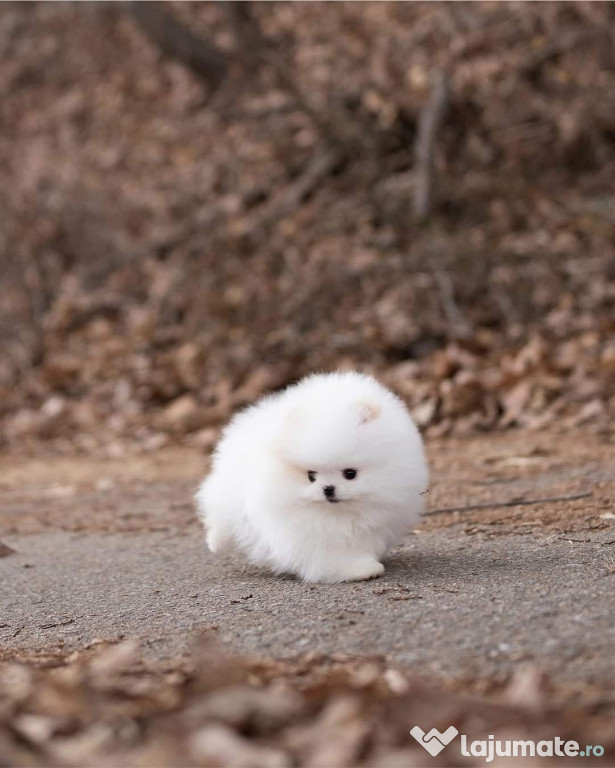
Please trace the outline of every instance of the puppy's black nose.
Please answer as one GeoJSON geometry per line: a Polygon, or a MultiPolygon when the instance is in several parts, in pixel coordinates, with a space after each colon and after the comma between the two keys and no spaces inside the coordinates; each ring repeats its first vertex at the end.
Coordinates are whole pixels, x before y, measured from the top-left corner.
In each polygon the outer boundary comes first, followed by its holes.
{"type": "Polygon", "coordinates": [[[328,485],[323,487],[323,491],[326,498],[333,498],[335,495],[335,486],[331,485],[328,485]]]}

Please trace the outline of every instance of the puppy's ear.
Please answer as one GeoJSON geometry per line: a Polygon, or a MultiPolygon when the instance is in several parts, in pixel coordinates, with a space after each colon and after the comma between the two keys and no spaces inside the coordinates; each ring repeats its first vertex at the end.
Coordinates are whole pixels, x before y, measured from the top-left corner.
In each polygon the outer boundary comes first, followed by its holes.
{"type": "Polygon", "coordinates": [[[379,406],[373,403],[367,402],[361,402],[359,408],[359,424],[362,425],[372,422],[380,416],[381,410],[379,406]]]}

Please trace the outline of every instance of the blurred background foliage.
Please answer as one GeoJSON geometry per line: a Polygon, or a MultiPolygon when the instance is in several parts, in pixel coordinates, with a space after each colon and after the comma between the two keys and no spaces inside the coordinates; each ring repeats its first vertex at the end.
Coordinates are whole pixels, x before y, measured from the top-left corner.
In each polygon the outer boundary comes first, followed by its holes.
{"type": "Polygon", "coordinates": [[[307,3],[3,3],[0,7],[0,441],[21,449],[44,437],[55,450],[121,452],[183,440],[207,449],[233,409],[312,370],[352,366],[374,372],[406,398],[422,428],[432,436],[514,426],[605,426],[615,411],[615,5],[608,3],[307,3]]]}

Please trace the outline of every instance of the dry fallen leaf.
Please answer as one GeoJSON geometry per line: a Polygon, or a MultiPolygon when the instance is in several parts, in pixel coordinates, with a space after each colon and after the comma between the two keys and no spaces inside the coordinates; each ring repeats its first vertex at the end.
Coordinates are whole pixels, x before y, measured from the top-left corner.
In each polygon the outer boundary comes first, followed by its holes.
{"type": "Polygon", "coordinates": [[[2,542],[0,540],[0,557],[6,557],[10,555],[15,553],[15,550],[10,547],[2,542]]]}

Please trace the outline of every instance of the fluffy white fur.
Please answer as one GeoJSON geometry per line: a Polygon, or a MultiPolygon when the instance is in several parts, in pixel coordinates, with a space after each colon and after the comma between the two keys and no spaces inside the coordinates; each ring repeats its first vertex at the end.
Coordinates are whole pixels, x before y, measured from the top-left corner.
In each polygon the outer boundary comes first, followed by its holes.
{"type": "Polygon", "coordinates": [[[207,544],[212,552],[219,553],[235,548],[244,552],[251,562],[266,566],[278,573],[293,573],[308,581],[333,582],[369,579],[381,575],[385,569],[380,560],[391,546],[418,520],[423,508],[422,492],[427,488],[428,474],[421,438],[403,402],[373,378],[355,373],[313,374],[283,392],[265,398],[234,417],[225,430],[215,452],[211,471],[196,495],[198,514],[207,529],[207,544]],[[349,469],[357,471],[354,479],[345,479],[343,472],[349,469]]]}

